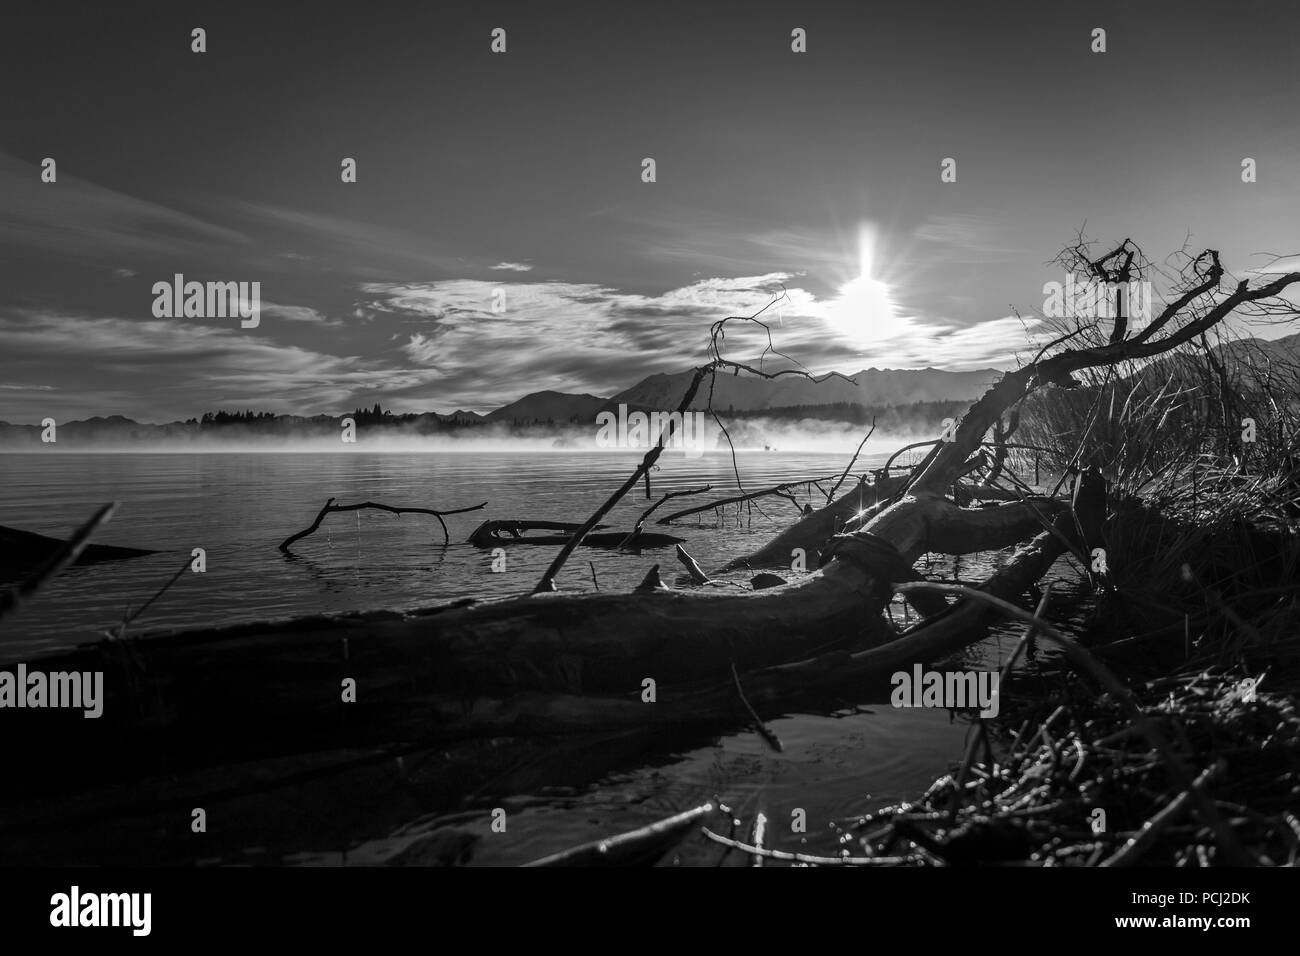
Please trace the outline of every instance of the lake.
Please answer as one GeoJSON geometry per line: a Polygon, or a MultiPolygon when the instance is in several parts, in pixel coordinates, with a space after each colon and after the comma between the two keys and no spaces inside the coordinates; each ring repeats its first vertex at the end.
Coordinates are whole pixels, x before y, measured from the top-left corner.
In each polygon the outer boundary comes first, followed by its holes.
{"type": "MultiPolygon", "coordinates": [[[[133,624],[132,633],[357,609],[419,607],[465,597],[496,598],[530,591],[557,548],[511,546],[504,573],[493,573],[491,552],[465,543],[470,532],[484,519],[582,520],[633,471],[641,452],[453,452],[385,454],[361,451],[341,453],[33,453],[0,455],[0,524],[64,537],[104,502],[120,501],[117,513],[94,539],[101,543],[160,550],[147,558],[68,569],[19,615],[7,622],[0,638],[10,659],[102,637],[102,631],[151,598],[199,547],[206,551],[206,573],[187,572],[133,624]],[[369,511],[329,515],[315,534],[296,543],[290,557],[276,550],[281,539],[308,526],[331,496],[342,502],[451,509],[487,502],[483,510],[447,518],[451,541],[445,547],[436,518],[369,511]]],[[[654,746],[618,739],[565,755],[562,745],[537,749],[522,766],[476,762],[483,776],[458,788],[444,778],[418,783],[419,770],[403,765],[399,776],[413,793],[375,802],[376,773],[338,775],[329,785],[243,803],[248,820],[307,812],[310,822],[267,832],[252,824],[187,862],[309,863],[423,861],[420,848],[462,838],[473,844],[471,864],[512,864],[653,821],[718,795],[748,818],[761,809],[772,821],[772,844],[835,853],[845,821],[879,803],[916,795],[960,756],[967,727],[941,710],[898,710],[864,693],[864,700],[831,702],[822,714],[791,714],[771,723],[786,749],[776,754],[753,732],[663,742],[654,746]],[[511,811],[508,834],[490,834],[481,823],[495,806],[511,811]],[[808,818],[806,834],[782,826],[798,807],[808,818]]],[[[756,548],[798,517],[794,503],[768,497],[754,506],[688,519],[671,529],[705,570],[756,548]]],[[[670,584],[681,571],[671,547],[635,555],[579,548],[557,581],[562,592],[631,588],[657,563],[670,584]]],[[[659,515],[737,492],[731,457],[723,452],[692,459],[666,452],[652,478],[652,495],[712,484],[712,493],[669,501],[659,515]]],[[[848,456],[753,452],[736,456],[746,492],[796,478],[838,474],[848,456]]],[[[1009,652],[1023,628],[1001,628],[963,656],[973,666],[993,666],[1009,652]]],[[[605,519],[611,529],[629,529],[648,503],[640,484],[605,519]]],[[[977,581],[989,567],[989,555],[962,560],[961,578],[977,581]]],[[[855,470],[881,465],[887,451],[867,449],[855,470]]],[[[140,857],[143,842],[122,838],[115,851],[140,857]]],[[[798,505],[825,503],[816,490],[797,493],[798,505]]],[[[702,863],[720,847],[694,847],[702,863]]]]}

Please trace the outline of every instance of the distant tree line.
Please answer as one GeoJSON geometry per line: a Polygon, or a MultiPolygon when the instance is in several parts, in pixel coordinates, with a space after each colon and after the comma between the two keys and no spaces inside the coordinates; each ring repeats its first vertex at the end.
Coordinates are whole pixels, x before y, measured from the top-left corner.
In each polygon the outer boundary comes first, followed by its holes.
{"type": "Polygon", "coordinates": [[[241,426],[267,430],[279,425],[277,430],[296,429],[311,422],[318,426],[329,423],[336,423],[344,417],[351,417],[359,427],[412,425],[417,432],[428,433],[472,428],[481,424],[469,418],[442,419],[433,412],[395,414],[376,402],[372,407],[356,409],[342,416],[319,415],[308,419],[266,411],[260,412],[249,410],[230,412],[223,410],[205,413],[198,419],[189,419],[186,424],[197,425],[202,429],[230,426],[241,426]]]}
{"type": "Polygon", "coordinates": [[[412,419],[419,416],[409,415],[395,416],[390,412],[382,409],[381,403],[376,402],[372,409],[358,408],[350,414],[358,426],[391,423],[412,419]]]}
{"type": "Polygon", "coordinates": [[[203,427],[220,426],[236,424],[249,424],[268,423],[276,421],[279,417],[275,412],[254,412],[250,410],[239,412],[227,412],[223,410],[215,412],[205,412],[198,423],[203,427]]]}

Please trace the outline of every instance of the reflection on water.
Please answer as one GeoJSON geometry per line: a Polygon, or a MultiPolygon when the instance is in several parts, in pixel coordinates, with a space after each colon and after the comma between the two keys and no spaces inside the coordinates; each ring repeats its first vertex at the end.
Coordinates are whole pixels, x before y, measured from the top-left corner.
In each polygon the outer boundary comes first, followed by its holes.
{"type": "MultiPolygon", "coordinates": [[[[491,573],[491,554],[463,542],[482,519],[582,520],[631,472],[640,454],[56,454],[4,455],[0,463],[0,523],[62,537],[106,500],[121,501],[118,513],[96,540],[163,552],[140,560],[70,569],[3,633],[7,657],[87,640],[153,595],[196,546],[207,550],[207,573],[183,576],[136,624],[135,632],[333,611],[427,605],[465,596],[498,597],[529,591],[556,552],[554,547],[511,547],[505,574],[491,573]],[[487,501],[484,511],[448,518],[452,542],[445,548],[435,518],[370,512],[333,515],[287,559],[275,549],[281,539],[307,526],[328,498],[449,509],[487,501]]],[[[827,701],[834,713],[790,715],[771,723],[786,749],[776,754],[753,732],[690,735],[671,742],[624,734],[544,741],[487,741],[443,751],[361,763],[302,785],[213,800],[208,812],[224,819],[222,839],[181,840],[175,815],[147,813],[118,821],[110,833],[31,834],[32,853],[65,843],[65,858],[128,862],[514,864],[648,823],[717,796],[748,821],[760,810],[769,818],[770,845],[830,854],[839,850],[837,825],[880,803],[916,795],[961,754],[967,725],[944,711],[894,710],[880,691],[865,689],[855,700],[827,701]],[[494,833],[488,825],[494,808],[507,810],[506,833],[494,833]],[[796,809],[806,812],[806,834],[790,828],[796,809]]],[[[795,505],[773,498],[754,508],[731,509],[719,524],[712,513],[673,528],[705,569],[754,549],[796,518],[795,505]]],[[[592,568],[605,589],[632,587],[658,562],[671,580],[678,569],[671,549],[634,555],[582,548],[557,582],[564,592],[592,589],[592,568]]],[[[747,492],[794,477],[831,475],[845,466],[842,455],[741,454],[741,475],[747,492]]],[[[652,479],[652,495],[712,483],[715,495],[734,493],[730,456],[665,457],[652,479]]],[[[1022,628],[1010,627],[962,654],[963,666],[993,667],[1009,654],[1022,628]]],[[[611,528],[629,528],[647,504],[641,485],[606,519],[611,528]]],[[[681,863],[713,863],[722,849],[696,838],[681,848],[681,863]]],[[[960,577],[979,581],[999,556],[964,557],[960,577]]],[[[878,466],[883,458],[864,456],[858,467],[878,466]]],[[[706,499],[672,501],[674,509],[706,499]]]]}

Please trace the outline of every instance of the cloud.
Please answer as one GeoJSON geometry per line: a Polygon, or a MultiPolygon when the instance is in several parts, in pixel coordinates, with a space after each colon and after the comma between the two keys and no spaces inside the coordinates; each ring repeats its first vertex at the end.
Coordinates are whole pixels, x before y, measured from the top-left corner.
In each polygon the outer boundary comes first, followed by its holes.
{"type": "Polygon", "coordinates": [[[269,239],[282,236],[296,245],[309,246],[312,254],[279,255],[275,257],[307,261],[322,258],[335,262],[350,275],[363,275],[368,272],[375,278],[386,278],[411,266],[436,270],[433,274],[447,274],[466,269],[465,257],[449,254],[439,243],[419,234],[348,218],[254,202],[239,202],[221,207],[257,234],[269,239]]]}
{"type": "Polygon", "coordinates": [[[520,272],[529,272],[534,268],[531,264],[502,261],[489,268],[494,270],[498,270],[520,272]]]}
{"type": "MultiPolygon", "coordinates": [[[[0,353],[31,376],[46,381],[68,380],[54,394],[4,402],[8,420],[38,419],[48,413],[62,418],[117,413],[148,421],[192,416],[207,410],[234,407],[311,414],[352,409],[360,397],[427,386],[436,374],[425,368],[395,365],[388,361],[334,355],[302,347],[277,343],[263,334],[242,330],[237,324],[215,327],[182,320],[99,317],[33,310],[0,316],[0,353]]],[[[32,392],[53,390],[53,386],[23,386],[32,392]]]]}
{"type": "MultiPolygon", "coordinates": [[[[368,316],[399,323],[403,330],[397,350],[405,360],[433,371],[440,402],[490,408],[530,391],[549,389],[611,395],[654,373],[673,373],[706,360],[710,325],[729,316],[749,316],[766,307],[760,318],[770,326],[773,346],[815,373],[833,370],[852,372],[870,365],[901,368],[941,366],[955,370],[1010,365],[1015,352],[1027,345],[1026,329],[1036,332],[1037,320],[1002,317],[967,325],[948,320],[923,318],[903,313],[882,285],[852,283],[822,298],[798,285],[789,273],[774,272],[756,276],[712,277],[656,294],[632,293],[593,283],[539,282],[496,283],[464,279],[425,283],[366,283],[361,308],[368,316]],[[494,291],[504,290],[504,312],[493,312],[494,291]]],[[[723,354],[748,363],[757,360],[768,344],[767,332],[755,323],[729,323],[723,354]]],[[[770,354],[762,358],[768,370],[790,366],[792,361],[770,354]]]]}
{"type": "Polygon", "coordinates": [[[317,310],[306,306],[284,305],[265,301],[260,304],[263,317],[279,318],[289,321],[310,323],[330,327],[337,327],[343,324],[341,319],[332,318],[317,310]]]}

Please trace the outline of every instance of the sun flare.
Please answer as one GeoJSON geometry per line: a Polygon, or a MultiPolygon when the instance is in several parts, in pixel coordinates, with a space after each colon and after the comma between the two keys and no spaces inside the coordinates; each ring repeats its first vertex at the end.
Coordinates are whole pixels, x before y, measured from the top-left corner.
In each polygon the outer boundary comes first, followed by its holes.
{"type": "Polygon", "coordinates": [[[888,284],[875,276],[877,232],[873,224],[865,223],[859,228],[858,245],[858,274],[839,287],[828,316],[830,326],[853,346],[863,350],[879,346],[904,333],[908,327],[906,321],[899,316],[888,284]]]}

